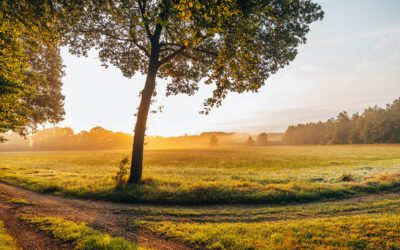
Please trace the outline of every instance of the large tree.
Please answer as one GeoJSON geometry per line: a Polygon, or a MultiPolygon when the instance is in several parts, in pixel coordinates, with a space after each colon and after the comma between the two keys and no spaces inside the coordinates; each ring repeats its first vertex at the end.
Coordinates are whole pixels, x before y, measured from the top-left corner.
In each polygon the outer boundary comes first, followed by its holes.
{"type": "Polygon", "coordinates": [[[132,77],[137,71],[147,75],[141,97],[134,133],[134,139],[129,183],[137,183],[141,182],[144,140],[147,120],[152,98],[155,94],[156,77],[171,79],[166,87],[168,96],[182,93],[193,95],[199,88],[200,83],[215,86],[212,96],[205,100],[203,113],[207,114],[212,107],[219,106],[229,92],[241,93],[246,91],[257,92],[270,75],[286,65],[296,57],[298,45],[306,41],[305,35],[309,30],[309,24],[324,17],[321,7],[309,0],[102,0],[100,1],[89,1],[76,8],[72,20],[72,24],[65,35],[65,41],[69,46],[72,53],[78,55],[85,55],[93,48],[98,51],[100,59],[106,67],[111,64],[119,68],[125,77],[132,77]]]}
{"type": "MultiPolygon", "coordinates": [[[[61,77],[63,76],[62,63],[58,47],[60,39],[57,35],[56,15],[51,1],[7,0],[0,0],[0,134],[11,130],[24,135],[33,130],[40,124],[48,122],[56,123],[61,120],[64,114],[63,105],[63,96],[61,92],[61,77]]],[[[0,136],[0,142],[4,141],[4,137],[0,136]]]]}

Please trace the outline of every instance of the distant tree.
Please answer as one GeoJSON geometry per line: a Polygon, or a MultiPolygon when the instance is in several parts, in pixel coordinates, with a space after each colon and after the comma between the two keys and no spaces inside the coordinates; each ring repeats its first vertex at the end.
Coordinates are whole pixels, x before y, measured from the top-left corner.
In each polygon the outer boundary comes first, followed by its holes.
{"type": "Polygon", "coordinates": [[[247,141],[246,144],[248,146],[254,146],[255,144],[254,140],[253,140],[252,136],[249,136],[247,141]]]}
{"type": "Polygon", "coordinates": [[[218,137],[217,139],[216,135],[212,135],[210,138],[210,146],[214,146],[214,147],[218,145],[218,137]]]}
{"type": "Polygon", "coordinates": [[[74,145],[74,131],[70,128],[66,128],[55,127],[39,131],[37,133],[33,134],[31,138],[33,149],[44,150],[65,150],[72,149],[74,145]]]}
{"type": "Polygon", "coordinates": [[[65,37],[72,53],[78,55],[85,55],[93,48],[97,49],[101,61],[106,65],[111,64],[119,68],[125,77],[131,77],[137,72],[147,74],[136,121],[129,183],[140,183],[142,175],[143,149],[147,120],[152,98],[155,94],[156,82],[157,77],[165,78],[169,77],[171,81],[166,87],[168,96],[181,93],[192,95],[199,89],[199,82],[204,79],[204,84],[214,86],[213,96],[205,100],[203,113],[207,114],[213,106],[221,106],[221,101],[230,91],[241,93],[246,91],[257,92],[269,76],[292,61],[297,53],[297,46],[305,42],[309,26],[312,22],[322,19],[323,13],[320,6],[308,0],[275,1],[257,0],[104,0],[102,1],[85,1],[85,5],[76,7],[71,19],[71,24],[65,37]]]}
{"type": "Polygon", "coordinates": [[[199,135],[202,136],[214,136],[212,135],[219,136],[230,136],[234,134],[235,133],[229,132],[229,133],[227,132],[215,131],[213,132],[203,132],[199,135]]]}
{"type": "Polygon", "coordinates": [[[334,144],[345,144],[349,143],[350,139],[351,127],[351,122],[347,112],[343,111],[338,115],[336,120],[335,123],[335,127],[333,132],[333,136],[332,140],[334,144]]]}
{"type": "Polygon", "coordinates": [[[393,103],[388,105],[387,107],[388,115],[390,118],[390,125],[388,126],[390,131],[390,135],[388,139],[390,143],[399,143],[400,141],[400,98],[397,99],[393,101],[393,103]]]}
{"type": "Polygon", "coordinates": [[[363,142],[362,141],[360,137],[360,133],[362,126],[362,121],[363,121],[360,117],[358,113],[356,113],[352,115],[351,120],[351,128],[349,138],[349,143],[355,144],[359,144],[363,142]]]}
{"type": "Polygon", "coordinates": [[[266,146],[268,143],[268,137],[267,133],[263,132],[265,133],[260,133],[257,138],[257,141],[258,145],[262,146],[266,146]]]}
{"type": "MultiPolygon", "coordinates": [[[[0,128],[0,134],[12,130],[24,136],[39,125],[47,122],[56,123],[60,121],[64,115],[63,104],[64,97],[61,93],[61,79],[63,75],[61,58],[58,46],[60,41],[57,31],[56,18],[49,1],[31,1],[25,0],[15,1],[5,0],[0,2],[0,128]]],[[[5,138],[0,135],[0,143],[5,138]]]]}

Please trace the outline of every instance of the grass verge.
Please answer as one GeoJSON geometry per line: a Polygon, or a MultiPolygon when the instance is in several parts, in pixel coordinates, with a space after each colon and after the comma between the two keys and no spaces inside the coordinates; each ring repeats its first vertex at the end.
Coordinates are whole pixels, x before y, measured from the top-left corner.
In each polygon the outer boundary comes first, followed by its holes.
{"type": "Polygon", "coordinates": [[[400,215],[386,214],[380,214],[378,215],[362,215],[315,219],[249,223],[195,223],[187,222],[183,223],[167,222],[141,222],[141,225],[160,235],[184,242],[192,246],[197,249],[233,249],[237,250],[260,249],[372,249],[400,249],[400,215]]]}
{"type": "Polygon", "coordinates": [[[14,250],[18,249],[15,241],[6,231],[5,227],[4,229],[4,224],[1,220],[0,222],[0,250],[14,250]]]}
{"type": "Polygon", "coordinates": [[[49,233],[53,237],[60,240],[74,243],[75,249],[96,250],[132,250],[137,249],[134,244],[120,237],[114,237],[91,228],[84,223],[78,223],[61,219],[62,218],[44,217],[33,217],[29,218],[24,218],[28,223],[37,227],[42,231],[49,233]]]}

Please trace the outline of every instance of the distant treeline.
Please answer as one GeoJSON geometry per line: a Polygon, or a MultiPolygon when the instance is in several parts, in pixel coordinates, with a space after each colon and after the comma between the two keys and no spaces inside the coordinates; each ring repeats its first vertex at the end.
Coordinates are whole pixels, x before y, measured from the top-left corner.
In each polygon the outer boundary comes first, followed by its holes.
{"type": "Polygon", "coordinates": [[[129,148],[132,144],[132,136],[121,132],[115,132],[99,127],[95,127],[88,131],[82,131],[75,134],[72,128],[54,127],[38,131],[25,138],[21,137],[15,133],[7,134],[3,137],[7,138],[7,142],[0,145],[0,150],[84,150],[107,149],[122,149],[129,148]]]}
{"type": "Polygon", "coordinates": [[[362,114],[356,113],[350,116],[346,111],[340,113],[336,119],[332,118],[324,122],[300,124],[288,128],[283,137],[283,143],[290,145],[319,144],[362,144],[385,143],[400,143],[400,98],[390,104],[386,105],[386,108],[372,107],[365,109],[362,114]]]}
{"type": "MultiPolygon", "coordinates": [[[[76,133],[70,128],[53,127],[47,129],[41,130],[25,138],[21,137],[15,133],[2,134],[8,141],[4,143],[0,143],[0,151],[14,151],[37,150],[82,150],[123,149],[127,150],[131,149],[134,137],[130,134],[119,132],[115,132],[99,127],[95,127],[88,131],[83,131],[76,133]]],[[[217,146],[238,145],[248,145],[249,134],[217,132],[206,132],[199,135],[187,135],[174,137],[146,136],[145,147],[149,149],[162,148],[182,148],[205,147],[210,146],[210,138],[215,135],[217,139],[217,146]]],[[[266,145],[267,139],[270,145],[281,139],[282,134],[276,133],[269,134],[261,133],[266,135],[264,139],[266,145]]],[[[256,139],[260,137],[256,135],[252,136],[256,139]]],[[[258,145],[256,140],[254,145],[258,145]]]]}

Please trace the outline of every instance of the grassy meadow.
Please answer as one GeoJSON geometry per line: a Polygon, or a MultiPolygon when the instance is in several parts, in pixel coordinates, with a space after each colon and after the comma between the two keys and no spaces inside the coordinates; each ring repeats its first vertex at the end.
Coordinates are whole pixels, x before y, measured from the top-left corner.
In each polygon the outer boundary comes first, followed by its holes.
{"type": "Polygon", "coordinates": [[[267,222],[245,223],[240,222],[234,223],[229,222],[215,223],[205,223],[187,222],[183,223],[175,222],[144,222],[143,226],[148,228],[158,234],[181,241],[198,249],[318,249],[400,249],[400,215],[388,214],[370,215],[366,214],[364,215],[324,218],[314,218],[272,222],[267,222]]]}
{"type": "MultiPolygon", "coordinates": [[[[118,163],[125,156],[130,154],[126,151],[0,152],[0,180],[40,192],[73,197],[140,203],[167,204],[187,206],[140,206],[120,209],[114,212],[129,215],[132,228],[143,229],[161,237],[183,243],[194,249],[364,249],[400,249],[400,145],[365,145],[359,146],[348,145],[344,146],[298,146],[234,147],[145,150],[144,184],[140,187],[136,185],[117,189],[114,177],[118,169],[118,163]]],[[[72,242],[77,249],[105,249],[136,248],[134,243],[97,231],[85,224],[67,221],[60,218],[30,217],[24,221],[62,241],[72,242]]],[[[12,202],[26,203],[30,201],[17,200],[12,202]]]]}
{"type": "Polygon", "coordinates": [[[117,170],[118,162],[130,153],[126,151],[80,151],[26,152],[0,152],[0,180],[37,191],[68,196],[130,202],[195,205],[204,204],[251,203],[272,204],[316,201],[326,199],[336,199],[371,193],[400,190],[400,145],[377,145],[347,146],[298,146],[254,147],[235,147],[192,149],[162,149],[145,151],[144,162],[144,183],[142,187],[132,186],[115,190],[115,182],[113,178],[117,170]]]}

